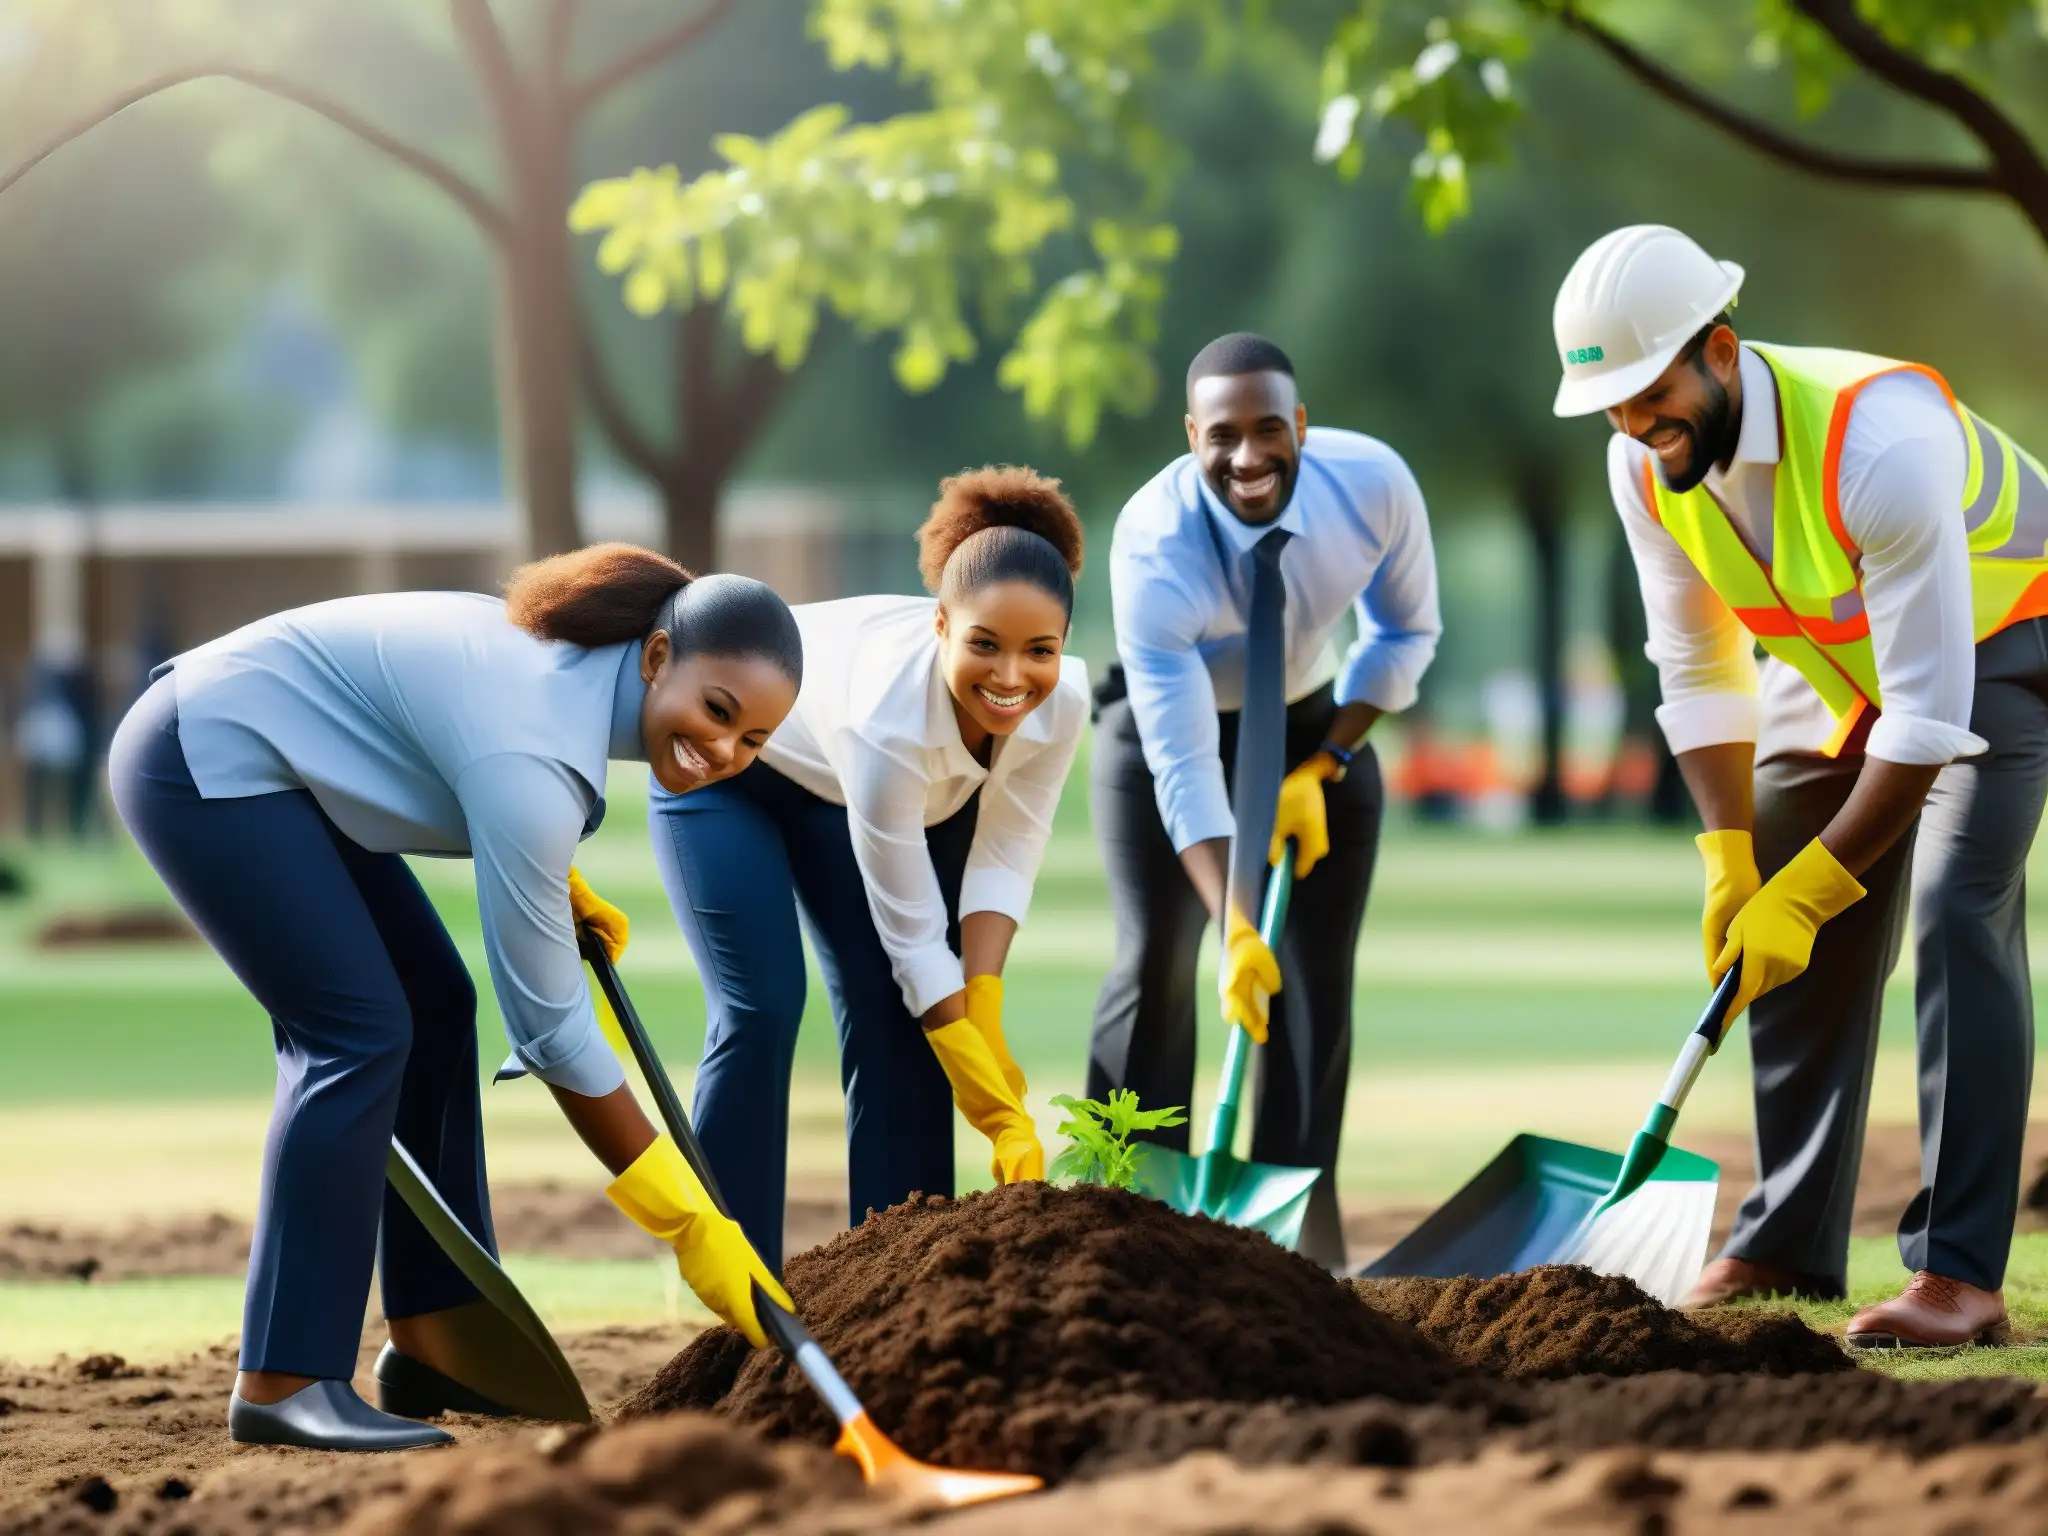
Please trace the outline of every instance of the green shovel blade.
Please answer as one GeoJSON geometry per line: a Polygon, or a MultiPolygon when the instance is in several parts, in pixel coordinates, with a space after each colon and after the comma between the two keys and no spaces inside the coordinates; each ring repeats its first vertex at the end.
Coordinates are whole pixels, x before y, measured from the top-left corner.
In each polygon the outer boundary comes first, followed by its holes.
{"type": "Polygon", "coordinates": [[[1204,1215],[1227,1223],[1263,1232],[1283,1247],[1293,1248],[1298,1241],[1309,1198],[1320,1174],[1318,1169],[1279,1166],[1243,1161],[1222,1150],[1193,1155],[1157,1145],[1145,1145],[1139,1150],[1133,1188],[1184,1213],[1204,1215]]]}

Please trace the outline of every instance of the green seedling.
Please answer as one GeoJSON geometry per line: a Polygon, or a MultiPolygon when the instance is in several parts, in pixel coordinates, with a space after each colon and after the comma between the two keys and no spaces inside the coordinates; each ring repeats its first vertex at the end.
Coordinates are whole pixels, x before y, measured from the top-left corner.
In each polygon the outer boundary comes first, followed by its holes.
{"type": "Polygon", "coordinates": [[[1051,1175],[1122,1189],[1133,1188],[1139,1149],[1129,1140],[1134,1132],[1177,1126],[1187,1122],[1181,1107],[1153,1110],[1140,1110],[1138,1095],[1131,1089],[1112,1091],[1106,1103],[1059,1094],[1049,1101],[1069,1115],[1058,1127],[1058,1134],[1070,1138],[1070,1143],[1052,1165],[1051,1175]]]}

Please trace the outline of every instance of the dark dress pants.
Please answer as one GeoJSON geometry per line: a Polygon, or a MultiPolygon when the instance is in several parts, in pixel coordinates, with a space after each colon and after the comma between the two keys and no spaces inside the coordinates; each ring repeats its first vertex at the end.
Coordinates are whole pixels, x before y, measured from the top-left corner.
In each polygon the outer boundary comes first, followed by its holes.
{"type": "MultiPolygon", "coordinates": [[[[1382,787],[1376,759],[1369,747],[1360,750],[1343,782],[1324,786],[1331,852],[1295,889],[1278,954],[1283,990],[1273,999],[1268,1045],[1255,1053],[1251,1157],[1258,1162],[1322,1169],[1303,1228],[1300,1250],[1328,1267],[1340,1268],[1346,1260],[1335,1174],[1349,1073],[1355,955],[1373,872],[1382,814],[1382,787]]],[[[1088,1079],[1091,1098],[1128,1087],[1146,1108],[1189,1104],[1193,1101],[1198,1015],[1215,1020],[1213,1008],[1197,1008],[1197,962],[1208,916],[1165,831],[1128,700],[1104,703],[1097,722],[1091,773],[1092,818],[1108,876],[1116,933],[1114,958],[1096,1007],[1088,1079]]],[[[1288,708],[1286,765],[1291,769],[1321,746],[1336,711],[1333,690],[1327,686],[1288,708]]],[[[1228,781],[1235,758],[1237,714],[1220,714],[1220,752],[1228,781]]],[[[1150,1134],[1160,1144],[1188,1150],[1190,1125],[1150,1134]]]]}
{"type": "MultiPolygon", "coordinates": [[[[847,1116],[849,1221],[902,1202],[915,1193],[952,1194],[954,1113],[949,1084],[918,1019],[909,1012],[870,914],[867,890],[853,852],[846,811],[758,762],[734,778],[678,796],[654,791],[649,816],[657,865],[704,981],[709,1019],[693,1102],[693,1123],[734,1216],[770,1268],[781,1269],[786,1189],[790,1079],[807,986],[800,929],[811,937],[837,1025],[847,1116]]],[[[978,797],[925,835],[949,918],[948,941],[957,954],[959,893],[977,819],[978,797]]]]}
{"type": "MultiPolygon", "coordinates": [[[[1724,1253],[1800,1272],[1822,1293],[1842,1294],[1885,982],[1900,951],[1912,897],[1923,1184],[1899,1223],[1899,1250],[1903,1264],[1993,1290],[2002,1284],[2019,1197],[2033,1058],[2034,1026],[2025,927],[2025,866],[2048,792],[2048,649],[2042,620],[2004,630],[1979,645],[1972,728],[1989,750],[1942,769],[1916,828],[1862,877],[1868,895],[1820,930],[1808,971],[1752,1006],[1749,1023],[1755,1071],[1757,1183],[1742,1206],[1724,1253]]],[[[1764,759],[1757,768],[1756,856],[1766,879],[1823,829],[1845,801],[1864,759],[1787,755],[1764,759]]]]}
{"type": "Polygon", "coordinates": [[[113,799],[131,835],[196,927],[271,1017],[278,1074],[246,1291],[240,1368],[346,1380],[354,1374],[374,1258],[387,1317],[413,1316],[467,1303],[478,1295],[385,1182],[387,1150],[395,1133],[472,1234],[495,1254],[484,1166],[473,981],[430,902],[400,855],[367,852],[339,831],[305,790],[209,801],[198,794],[178,739],[174,676],[152,683],[118,729],[108,761],[113,799]]]}

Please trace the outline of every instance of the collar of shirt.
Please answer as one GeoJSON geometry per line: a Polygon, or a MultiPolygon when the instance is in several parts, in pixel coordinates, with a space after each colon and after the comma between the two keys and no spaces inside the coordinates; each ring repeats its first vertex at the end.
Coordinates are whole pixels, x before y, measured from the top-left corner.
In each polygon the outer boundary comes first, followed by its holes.
{"type": "Polygon", "coordinates": [[[627,643],[623,648],[615,680],[607,756],[613,760],[646,761],[646,749],[641,727],[641,717],[647,686],[640,676],[639,664],[642,648],[639,643],[627,643]]]}
{"type": "Polygon", "coordinates": [[[1288,504],[1277,519],[1258,524],[1246,523],[1227,507],[1213,490],[1198,462],[1193,465],[1202,504],[1224,537],[1227,547],[1239,555],[1247,553],[1271,530],[1281,528],[1298,537],[1304,532],[1304,518],[1302,510],[1302,461],[1297,458],[1295,479],[1288,504]]]}

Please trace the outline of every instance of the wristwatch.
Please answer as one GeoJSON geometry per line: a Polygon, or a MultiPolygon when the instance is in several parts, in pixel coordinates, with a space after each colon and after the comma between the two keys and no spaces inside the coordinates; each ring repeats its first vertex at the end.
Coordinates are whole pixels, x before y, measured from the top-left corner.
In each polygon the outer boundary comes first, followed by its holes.
{"type": "Polygon", "coordinates": [[[1348,772],[1355,755],[1354,751],[1343,747],[1332,740],[1326,738],[1318,748],[1318,752],[1330,756],[1337,764],[1337,772],[1330,776],[1330,782],[1342,782],[1348,772]]]}

